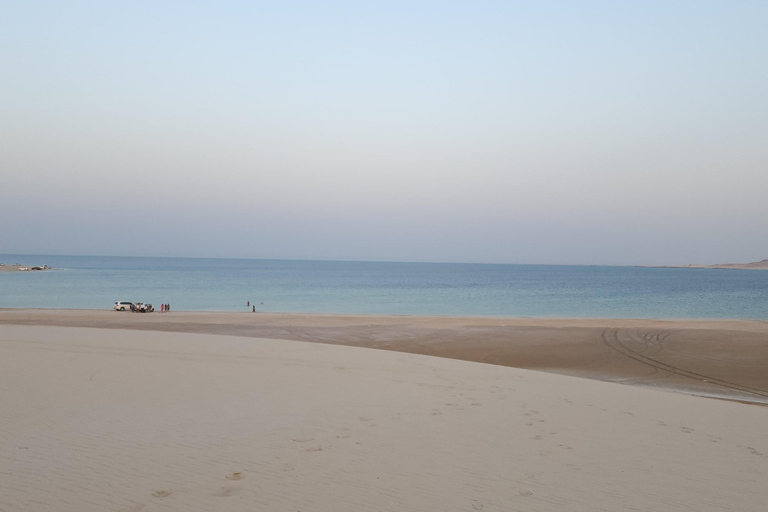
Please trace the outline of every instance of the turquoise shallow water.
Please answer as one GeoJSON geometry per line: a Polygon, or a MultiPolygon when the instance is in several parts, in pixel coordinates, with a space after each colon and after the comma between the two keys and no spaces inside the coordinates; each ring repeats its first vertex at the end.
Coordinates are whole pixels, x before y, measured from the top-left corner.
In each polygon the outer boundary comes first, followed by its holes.
{"type": "Polygon", "coordinates": [[[59,270],[44,272],[0,272],[0,308],[54,308],[109,309],[116,300],[170,303],[173,310],[246,311],[246,301],[257,304],[257,310],[273,312],[493,316],[653,318],[747,318],[768,319],[768,271],[578,266],[461,264],[170,258],[0,255],[0,262],[52,266],[59,270]]]}

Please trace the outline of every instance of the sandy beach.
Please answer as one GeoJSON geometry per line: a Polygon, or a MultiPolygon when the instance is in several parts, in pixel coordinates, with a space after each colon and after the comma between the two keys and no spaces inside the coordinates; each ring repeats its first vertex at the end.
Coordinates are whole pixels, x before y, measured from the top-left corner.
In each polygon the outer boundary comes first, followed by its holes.
{"type": "Polygon", "coordinates": [[[768,502],[768,447],[764,433],[768,408],[736,401],[765,402],[768,323],[757,321],[704,321],[441,318],[181,312],[136,314],[101,311],[0,310],[0,511],[300,510],[524,510],[528,511],[715,510],[764,511],[768,502]],[[729,398],[716,400],[690,394],[729,398]]]}
{"type": "Polygon", "coordinates": [[[700,395],[768,404],[768,322],[759,320],[670,320],[443,317],[195,312],[136,314],[106,310],[0,310],[0,324],[38,325],[160,331],[280,339],[391,350],[542,371],[700,395]]]}

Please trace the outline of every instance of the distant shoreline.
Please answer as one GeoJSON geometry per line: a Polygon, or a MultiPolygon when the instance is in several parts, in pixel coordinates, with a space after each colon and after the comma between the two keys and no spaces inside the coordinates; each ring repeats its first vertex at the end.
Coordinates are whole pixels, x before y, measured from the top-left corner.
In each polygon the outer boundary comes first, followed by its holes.
{"type": "Polygon", "coordinates": [[[724,264],[704,265],[694,264],[675,266],[677,265],[638,265],[639,268],[679,268],[702,269],[720,269],[743,270],[768,270],[768,259],[761,260],[763,261],[748,263],[730,263],[724,264]]]}
{"type": "Polygon", "coordinates": [[[16,264],[9,265],[0,263],[0,272],[28,271],[41,271],[52,270],[52,268],[46,265],[40,266],[31,266],[16,264]]]}

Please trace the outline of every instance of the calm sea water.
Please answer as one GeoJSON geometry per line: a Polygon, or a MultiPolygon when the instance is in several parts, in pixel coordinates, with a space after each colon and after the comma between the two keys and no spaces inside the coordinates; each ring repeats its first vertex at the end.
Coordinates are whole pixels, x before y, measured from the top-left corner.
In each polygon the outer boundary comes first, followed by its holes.
{"type": "Polygon", "coordinates": [[[768,319],[768,271],[579,266],[409,263],[168,258],[0,255],[0,262],[52,266],[59,270],[44,272],[0,272],[0,308],[54,308],[109,309],[116,300],[151,302],[156,305],[169,302],[174,310],[247,311],[246,302],[255,303],[258,311],[377,314],[565,317],[702,318],[749,318],[768,319]]]}

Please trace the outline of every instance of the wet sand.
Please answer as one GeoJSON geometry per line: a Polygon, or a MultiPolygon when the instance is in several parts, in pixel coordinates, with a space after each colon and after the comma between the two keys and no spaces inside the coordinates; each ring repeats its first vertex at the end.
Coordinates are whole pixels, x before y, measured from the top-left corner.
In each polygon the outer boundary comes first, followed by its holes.
{"type": "Polygon", "coordinates": [[[124,312],[81,310],[0,310],[0,324],[63,326],[210,334],[303,341],[398,351],[556,373],[612,382],[663,389],[691,394],[763,404],[768,402],[768,322],[753,320],[670,320],[481,318],[297,314],[178,312],[141,314],[124,312]]]}

